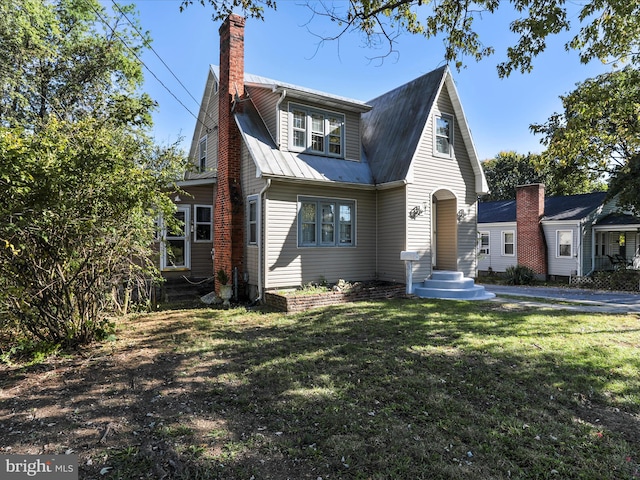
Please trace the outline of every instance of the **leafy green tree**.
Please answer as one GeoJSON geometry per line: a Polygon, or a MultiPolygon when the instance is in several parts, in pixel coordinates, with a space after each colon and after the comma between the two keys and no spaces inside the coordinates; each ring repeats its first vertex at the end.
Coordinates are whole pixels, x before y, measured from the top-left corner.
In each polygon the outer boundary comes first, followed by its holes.
{"type": "Polygon", "coordinates": [[[621,70],[607,73],[581,83],[573,92],[561,97],[564,112],[553,114],[546,123],[530,126],[533,132],[544,135],[543,143],[548,146],[543,158],[545,165],[557,175],[581,172],[586,176],[603,179],[610,182],[609,196],[619,195],[623,206],[640,213],[640,192],[638,181],[640,150],[640,70],[629,66],[621,70]]]}
{"type": "Polygon", "coordinates": [[[532,183],[545,183],[545,194],[551,196],[570,195],[605,190],[607,185],[592,179],[590,175],[586,175],[580,170],[568,170],[553,168],[543,161],[543,156],[538,154],[530,154],[524,155],[511,151],[501,152],[492,159],[487,160],[482,163],[483,168],[489,187],[490,192],[481,198],[482,201],[506,200],[515,198],[517,186],[532,183]]]}
{"type": "Polygon", "coordinates": [[[137,91],[143,78],[136,54],[143,40],[129,34],[124,25],[132,25],[121,16],[109,17],[96,0],[59,0],[48,2],[25,0],[6,0],[0,4],[0,54],[4,57],[0,72],[0,287],[0,311],[5,320],[18,325],[24,333],[42,342],[70,346],[89,342],[105,333],[108,318],[122,306],[121,291],[131,291],[135,285],[142,296],[156,270],[151,262],[155,217],[160,211],[170,216],[173,206],[165,192],[184,167],[183,156],[176,146],[156,147],[149,137],[151,100],[137,91]],[[5,63],[6,58],[16,58],[16,62],[5,63]]]}
{"type": "MultiPolygon", "coordinates": [[[[633,63],[640,61],[640,2],[625,0],[587,0],[579,6],[563,0],[440,0],[354,0],[347,2],[321,2],[308,5],[314,14],[329,17],[338,29],[332,39],[352,30],[363,32],[371,45],[379,45],[381,41],[393,50],[396,37],[403,32],[420,35],[428,39],[436,37],[443,38],[445,45],[444,60],[448,63],[455,62],[458,68],[463,66],[463,57],[479,60],[494,53],[494,47],[485,45],[476,29],[476,25],[492,13],[509,8],[522,16],[504,25],[504,30],[513,32],[518,39],[506,52],[508,60],[498,65],[498,73],[502,78],[517,70],[524,72],[531,71],[533,58],[546,49],[547,37],[573,29],[569,19],[575,18],[579,26],[565,46],[566,50],[577,50],[583,64],[597,58],[603,61],[625,61],[633,63]]],[[[213,6],[215,19],[224,18],[234,10],[242,9],[247,16],[262,18],[264,7],[276,8],[275,0],[197,0],[202,4],[208,3],[213,6]]],[[[181,9],[193,4],[193,0],[182,0],[181,9]]]]}

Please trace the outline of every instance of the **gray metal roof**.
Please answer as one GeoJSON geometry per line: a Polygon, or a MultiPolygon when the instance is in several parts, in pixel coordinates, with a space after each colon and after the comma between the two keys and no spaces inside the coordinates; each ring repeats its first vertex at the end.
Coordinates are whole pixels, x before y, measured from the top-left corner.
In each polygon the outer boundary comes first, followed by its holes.
{"type": "Polygon", "coordinates": [[[441,67],[408,83],[367,102],[373,106],[372,110],[362,115],[363,125],[362,141],[376,183],[388,183],[406,178],[414,155],[446,71],[446,67],[441,67]]]}
{"type": "Polygon", "coordinates": [[[369,166],[365,161],[357,162],[315,155],[281,151],[277,147],[260,116],[251,102],[244,102],[244,113],[235,113],[235,119],[253,160],[262,175],[268,177],[278,177],[301,180],[328,182],[336,182],[366,186],[373,186],[373,180],[369,166]]]}
{"type": "MultiPolygon", "coordinates": [[[[245,84],[276,90],[282,89],[287,90],[288,96],[294,96],[316,100],[320,100],[326,104],[332,104],[340,107],[359,112],[364,112],[370,110],[371,106],[362,101],[296,85],[245,72],[244,77],[245,84]]],[[[210,65],[211,69],[215,75],[219,80],[219,66],[215,65],[210,65]]]]}
{"type": "MultiPolygon", "coordinates": [[[[592,193],[552,197],[545,198],[545,210],[542,221],[566,221],[579,220],[586,217],[601,205],[602,205],[606,197],[606,192],[596,192],[592,193]]],[[[478,202],[478,223],[491,223],[516,222],[516,200],[504,200],[506,201],[478,202]]]]}

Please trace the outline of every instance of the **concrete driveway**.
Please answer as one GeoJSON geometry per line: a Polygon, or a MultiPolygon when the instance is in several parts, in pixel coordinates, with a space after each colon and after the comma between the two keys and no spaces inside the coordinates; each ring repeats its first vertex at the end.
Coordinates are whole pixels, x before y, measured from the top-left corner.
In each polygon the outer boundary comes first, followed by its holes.
{"type": "Polygon", "coordinates": [[[640,293],[620,292],[557,287],[508,286],[502,285],[484,284],[485,290],[496,294],[495,301],[503,301],[512,297],[531,298],[530,304],[579,311],[611,313],[640,313],[640,293]],[[544,299],[557,302],[569,302],[569,304],[545,303],[544,299]]]}

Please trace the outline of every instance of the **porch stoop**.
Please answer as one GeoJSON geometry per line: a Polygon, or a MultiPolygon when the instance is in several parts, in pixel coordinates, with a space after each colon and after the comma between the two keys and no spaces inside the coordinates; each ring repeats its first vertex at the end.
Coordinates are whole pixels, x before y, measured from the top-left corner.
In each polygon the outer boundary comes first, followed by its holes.
{"type": "Polygon", "coordinates": [[[454,300],[487,300],[495,297],[495,294],[486,291],[484,286],[475,285],[473,279],[464,277],[463,272],[449,271],[433,271],[430,277],[424,280],[422,283],[414,284],[413,293],[417,296],[423,298],[456,299],[454,300]]]}
{"type": "Polygon", "coordinates": [[[167,279],[160,287],[157,293],[160,302],[165,303],[173,303],[199,300],[199,298],[208,293],[214,290],[213,278],[188,278],[181,277],[177,278],[167,279]]]}

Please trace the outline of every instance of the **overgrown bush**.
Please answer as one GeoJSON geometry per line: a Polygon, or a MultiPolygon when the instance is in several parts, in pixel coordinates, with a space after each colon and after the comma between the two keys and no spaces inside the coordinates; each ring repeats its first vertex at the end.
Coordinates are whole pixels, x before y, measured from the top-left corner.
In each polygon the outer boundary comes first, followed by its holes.
{"type": "Polygon", "coordinates": [[[508,267],[505,272],[505,280],[507,284],[514,285],[530,285],[534,283],[536,278],[536,274],[534,270],[529,267],[521,265],[517,265],[508,267]]]}

